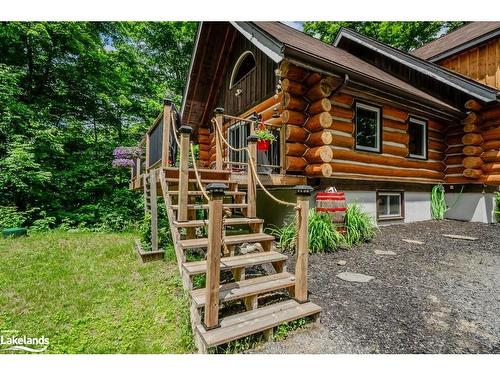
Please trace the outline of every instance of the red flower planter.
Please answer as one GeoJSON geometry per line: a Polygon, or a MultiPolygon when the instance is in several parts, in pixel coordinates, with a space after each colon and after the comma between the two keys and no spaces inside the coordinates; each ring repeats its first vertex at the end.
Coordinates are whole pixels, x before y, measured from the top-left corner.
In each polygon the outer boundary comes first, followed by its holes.
{"type": "Polygon", "coordinates": [[[258,140],[257,143],[257,150],[262,151],[268,151],[270,148],[270,141],[266,140],[258,140]]]}

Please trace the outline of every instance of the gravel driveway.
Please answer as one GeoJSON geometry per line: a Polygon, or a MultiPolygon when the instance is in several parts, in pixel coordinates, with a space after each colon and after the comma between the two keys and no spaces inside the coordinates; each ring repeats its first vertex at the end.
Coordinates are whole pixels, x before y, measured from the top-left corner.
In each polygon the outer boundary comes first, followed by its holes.
{"type": "MultiPolygon", "coordinates": [[[[309,264],[309,281],[310,299],[322,307],[321,325],[315,328],[307,327],[291,334],[286,340],[265,344],[255,351],[262,353],[500,353],[500,225],[491,225],[453,221],[415,223],[383,227],[375,240],[352,250],[311,256],[309,264]],[[374,276],[373,280],[367,283],[356,283],[342,280],[335,276],[344,270],[374,276]],[[478,237],[477,241],[446,238],[441,234],[454,234],[478,237]],[[397,255],[376,255],[375,250],[393,251],[397,255]],[[421,241],[425,244],[406,243],[403,239],[421,241]],[[346,266],[337,265],[338,260],[346,260],[346,266]]],[[[289,260],[288,268],[294,270],[294,260],[289,260]]]]}

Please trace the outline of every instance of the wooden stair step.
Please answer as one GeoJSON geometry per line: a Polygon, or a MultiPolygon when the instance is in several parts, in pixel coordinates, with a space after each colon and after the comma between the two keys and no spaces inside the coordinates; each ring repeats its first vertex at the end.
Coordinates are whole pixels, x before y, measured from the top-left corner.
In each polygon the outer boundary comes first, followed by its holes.
{"type": "Polygon", "coordinates": [[[321,307],[311,302],[301,304],[294,300],[288,300],[282,302],[227,317],[220,320],[220,327],[206,331],[202,324],[198,324],[196,328],[200,336],[207,347],[211,347],[219,345],[245,337],[277,326],[283,323],[289,322],[298,319],[317,314],[321,312],[321,307]]]}
{"type": "MultiPolygon", "coordinates": [[[[219,290],[219,300],[222,302],[226,302],[243,298],[257,295],[291,287],[295,285],[295,276],[287,272],[281,273],[244,280],[220,285],[219,290]]],[[[197,308],[201,308],[205,306],[206,298],[206,288],[201,288],[190,292],[194,306],[197,308]]]]}
{"type": "MultiPolygon", "coordinates": [[[[225,225],[231,225],[229,226],[238,225],[257,224],[261,224],[265,221],[263,219],[242,217],[240,218],[229,218],[225,219],[225,225]]],[[[193,220],[189,221],[181,222],[174,221],[173,225],[179,228],[198,227],[208,225],[208,219],[206,220],[193,220]]]]}
{"type": "MultiPolygon", "coordinates": [[[[246,192],[242,191],[226,191],[225,195],[228,196],[245,196],[246,194],[246,192]]],[[[188,195],[191,196],[203,196],[203,193],[200,191],[188,191],[188,195]]],[[[179,193],[180,192],[173,190],[175,191],[169,191],[168,193],[171,195],[178,195],[179,193]]]]}
{"type": "MultiPolygon", "coordinates": [[[[225,237],[225,243],[228,245],[233,245],[245,243],[254,243],[261,242],[274,241],[274,236],[264,233],[252,233],[250,234],[234,235],[230,235],[225,237]]],[[[179,241],[180,247],[184,250],[188,249],[203,248],[207,248],[208,244],[208,238],[198,238],[194,239],[187,239],[179,241]]]]}
{"type": "MultiPolygon", "coordinates": [[[[267,264],[275,262],[281,262],[285,261],[289,258],[285,255],[275,251],[268,251],[266,252],[258,252],[235,256],[221,258],[220,265],[220,270],[227,270],[239,268],[245,268],[257,265],[267,264]]],[[[206,261],[196,261],[194,262],[188,262],[183,264],[183,267],[187,274],[191,276],[206,273],[207,268],[206,261]]]]}
{"type": "MultiPolygon", "coordinates": [[[[248,204],[236,203],[227,203],[223,204],[223,207],[229,209],[243,209],[248,207],[248,204]]],[[[206,204],[188,204],[187,206],[188,210],[208,209],[210,205],[206,204]]],[[[170,207],[174,210],[178,210],[178,205],[171,205],[170,207]]]]}
{"type": "MultiPolygon", "coordinates": [[[[202,179],[201,182],[205,185],[213,183],[223,183],[229,186],[230,185],[237,185],[238,183],[234,181],[219,179],[202,179]]],[[[169,183],[171,183],[178,184],[179,180],[178,178],[168,178],[165,180],[169,183]]],[[[194,178],[189,178],[188,182],[192,183],[196,183],[198,179],[194,178]]]]}

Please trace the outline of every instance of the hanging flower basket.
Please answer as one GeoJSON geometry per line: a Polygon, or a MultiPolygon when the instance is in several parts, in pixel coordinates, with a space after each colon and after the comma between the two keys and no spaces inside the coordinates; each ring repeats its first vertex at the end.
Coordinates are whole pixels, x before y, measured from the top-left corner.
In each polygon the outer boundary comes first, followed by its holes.
{"type": "Polygon", "coordinates": [[[276,137],[272,134],[272,132],[267,129],[263,128],[264,129],[260,129],[256,130],[255,135],[256,135],[258,139],[257,144],[257,150],[262,151],[268,151],[270,148],[270,143],[275,141],[276,137]]]}
{"type": "Polygon", "coordinates": [[[270,147],[270,141],[266,140],[258,140],[257,143],[257,150],[262,151],[269,151],[270,147]]]}

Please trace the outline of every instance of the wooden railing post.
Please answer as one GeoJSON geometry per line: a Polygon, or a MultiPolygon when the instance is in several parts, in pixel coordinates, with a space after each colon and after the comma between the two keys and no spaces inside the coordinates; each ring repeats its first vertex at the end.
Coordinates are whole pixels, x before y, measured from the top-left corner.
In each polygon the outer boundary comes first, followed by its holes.
{"type": "Polygon", "coordinates": [[[175,124],[171,124],[171,119],[172,103],[171,99],[164,99],[163,120],[162,143],[162,169],[169,166],[169,155],[170,133],[170,125],[175,126],[175,124]]]}
{"type": "Polygon", "coordinates": [[[158,228],[157,205],[157,182],[156,169],[152,169],[150,172],[150,203],[151,225],[151,251],[158,251],[158,228]]]}
{"type": "MultiPolygon", "coordinates": [[[[247,212],[247,217],[251,218],[255,218],[257,216],[256,207],[256,176],[254,176],[249,159],[247,169],[247,205],[248,203],[247,212]]],[[[257,141],[258,139],[256,135],[251,135],[247,137],[247,141],[249,152],[249,158],[251,158],[255,167],[257,164],[257,141]]]]}
{"type": "Polygon", "coordinates": [[[313,189],[311,186],[305,185],[295,186],[297,198],[298,213],[299,217],[297,230],[296,249],[297,257],[295,271],[295,298],[299,303],[307,302],[308,298],[307,292],[308,290],[307,280],[308,274],[308,256],[309,252],[308,245],[308,225],[309,203],[310,196],[313,189]]]}
{"type": "Polygon", "coordinates": [[[207,253],[206,290],[206,299],[204,319],[204,325],[206,329],[216,328],[219,324],[218,314],[219,312],[219,297],[220,275],[220,262],[222,242],[223,218],[223,197],[228,187],[224,184],[220,183],[212,183],[206,187],[209,197],[208,240],[207,253]]]}
{"type": "Polygon", "coordinates": [[[178,197],[178,206],[177,219],[179,222],[188,220],[188,197],[189,175],[189,154],[190,136],[192,132],[192,128],[188,126],[181,126],[179,130],[180,138],[180,151],[179,174],[178,197]]]}
{"type": "MultiPolygon", "coordinates": [[[[220,138],[219,133],[216,129],[215,131],[215,135],[216,155],[216,170],[222,170],[223,168],[223,144],[221,139],[220,138]]],[[[223,125],[223,117],[224,109],[222,108],[215,108],[214,112],[216,116],[216,121],[222,133],[224,132],[223,125]]]]}

